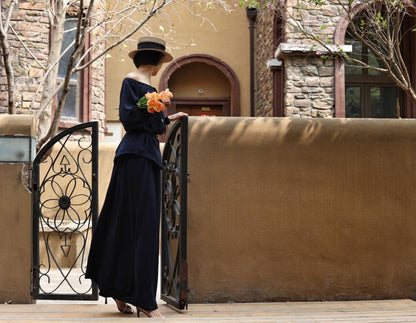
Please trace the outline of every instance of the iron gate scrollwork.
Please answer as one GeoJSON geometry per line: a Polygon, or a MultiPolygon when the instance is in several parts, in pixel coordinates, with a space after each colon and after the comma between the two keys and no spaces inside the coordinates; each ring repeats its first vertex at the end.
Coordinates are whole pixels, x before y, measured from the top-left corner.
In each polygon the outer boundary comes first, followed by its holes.
{"type": "Polygon", "coordinates": [[[188,118],[184,117],[175,123],[165,144],[163,152],[162,193],[162,242],[161,275],[161,298],[168,303],[180,309],[187,308],[188,300],[188,283],[187,252],[187,184],[188,180],[187,165],[188,118]]]}
{"type": "Polygon", "coordinates": [[[98,287],[85,277],[86,263],[92,232],[97,220],[98,204],[98,122],[90,122],[75,126],[62,132],[52,139],[38,154],[33,162],[32,183],[33,209],[33,270],[32,275],[33,295],[35,299],[98,300],[98,287]]]}

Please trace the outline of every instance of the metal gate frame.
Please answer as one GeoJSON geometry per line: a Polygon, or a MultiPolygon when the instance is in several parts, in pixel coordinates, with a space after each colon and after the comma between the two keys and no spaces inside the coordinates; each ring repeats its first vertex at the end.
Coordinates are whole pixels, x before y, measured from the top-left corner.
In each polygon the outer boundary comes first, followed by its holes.
{"type": "Polygon", "coordinates": [[[161,298],[169,304],[179,309],[187,308],[188,304],[188,275],[187,252],[187,191],[188,175],[187,171],[188,145],[188,117],[183,117],[175,123],[165,144],[163,152],[162,193],[162,229],[161,286],[161,298]]]}
{"type": "MultiPolygon", "coordinates": [[[[85,250],[89,236],[95,227],[98,217],[98,122],[90,122],[77,125],[62,132],[50,140],[41,150],[33,161],[32,180],[33,234],[32,295],[34,299],[82,300],[98,300],[98,289],[96,284],[90,281],[86,291],[78,291],[71,285],[70,276],[74,270],[75,261],[66,273],[59,265],[49,245],[49,239],[51,232],[58,236],[60,240],[64,237],[65,245],[61,245],[61,251],[66,258],[70,251],[71,245],[67,245],[68,240],[71,240],[73,233],[80,233],[79,228],[87,229],[86,237],[81,233],[84,243],[81,251],[77,253],[76,262],[81,256],[81,274],[77,278],[80,284],[85,277],[85,268],[83,268],[83,262],[85,258],[85,250]],[[85,217],[80,216],[75,208],[70,207],[77,182],[82,182],[81,188],[90,195],[80,194],[86,201],[85,217]],[[57,210],[53,219],[43,216],[42,210],[51,209],[45,205],[52,199],[42,202],[42,196],[48,183],[57,196],[55,202],[57,210]],[[53,261],[62,277],[56,288],[48,292],[43,289],[40,282],[41,279],[51,282],[50,272],[51,268],[51,261],[53,261]],[[39,228],[48,227],[49,232],[42,231],[45,243],[45,248],[48,259],[48,264],[40,264],[39,228]],[[79,151],[77,155],[72,155],[65,146],[67,142],[74,142],[78,143],[79,151]],[[44,177],[40,179],[40,164],[46,161],[50,162],[50,166],[44,177]],[[68,284],[68,288],[74,292],[70,294],[53,293],[64,284],[68,284]],[[58,179],[69,175],[71,184],[67,184],[65,189],[61,187],[58,179]],[[86,164],[91,164],[91,174],[85,175],[81,167],[81,163],[86,164]],[[51,155],[51,150],[55,144],[60,145],[59,150],[53,159],[51,155]],[[79,132],[91,128],[89,134],[80,136],[79,132]],[[76,131],[79,138],[75,140],[69,140],[76,131]],[[64,221],[65,215],[69,219],[66,226],[64,221]],[[65,194],[69,189],[72,194],[65,194]],[[70,165],[77,167],[71,169],[70,165]],[[87,136],[92,138],[85,140],[87,136]],[[61,212],[59,217],[57,212],[61,212]]],[[[76,202],[72,205],[80,205],[80,202],[76,202]]]]}

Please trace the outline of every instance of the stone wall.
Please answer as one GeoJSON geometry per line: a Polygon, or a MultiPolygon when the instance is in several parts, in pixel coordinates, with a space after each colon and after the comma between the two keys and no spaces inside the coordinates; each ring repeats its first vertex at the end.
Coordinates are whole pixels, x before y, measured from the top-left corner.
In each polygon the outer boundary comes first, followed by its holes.
{"type": "Polygon", "coordinates": [[[285,104],[286,116],[293,117],[332,117],[334,112],[334,61],[331,59],[324,59],[317,57],[298,57],[287,57],[285,60],[286,82],[285,91],[285,104]]]}
{"type": "MultiPolygon", "coordinates": [[[[287,11],[277,11],[284,16],[284,36],[283,42],[288,50],[276,57],[283,62],[285,74],[284,89],[284,106],[285,116],[292,117],[333,117],[335,104],[334,89],[334,62],[332,58],[322,57],[322,53],[318,53],[308,45],[318,45],[315,41],[308,39],[296,25],[298,23],[305,27],[306,31],[320,38],[325,42],[333,44],[336,27],[341,15],[339,6],[332,4],[319,5],[313,6],[309,1],[287,0],[287,11]]],[[[275,51],[273,40],[275,29],[273,18],[274,12],[262,5],[259,9],[258,17],[256,24],[256,116],[272,116],[273,82],[273,73],[266,66],[266,62],[274,57],[275,51]]]]}
{"type": "Polygon", "coordinates": [[[273,116],[273,73],[266,65],[267,61],[274,57],[274,46],[273,42],[274,24],[274,11],[266,10],[259,10],[256,22],[255,39],[255,76],[256,80],[255,91],[255,116],[273,116]]]}
{"type": "MultiPolygon", "coordinates": [[[[100,134],[105,132],[106,119],[105,110],[105,57],[104,55],[92,64],[91,69],[90,81],[91,83],[91,97],[89,98],[91,101],[91,120],[99,120],[100,134]]],[[[104,37],[105,32],[104,28],[96,28],[93,34],[93,38],[98,39],[104,37]]],[[[93,55],[104,50],[105,48],[105,42],[100,42],[95,48],[93,55]]],[[[92,16],[92,26],[103,20],[101,18],[102,14],[92,16]]],[[[103,11],[105,7],[105,1],[99,1],[96,5],[99,11],[103,11]]],[[[92,38],[92,43],[94,40],[92,38]]]]}
{"type": "MultiPolygon", "coordinates": [[[[333,117],[335,104],[334,91],[334,60],[330,58],[317,56],[311,51],[300,51],[293,48],[293,52],[288,55],[282,55],[281,57],[284,61],[286,82],[285,83],[285,106],[286,116],[295,117],[333,117]]],[[[300,10],[295,6],[297,2],[292,0],[288,1],[289,9],[287,13],[285,30],[286,36],[285,43],[290,44],[295,46],[309,44],[318,45],[315,41],[309,39],[299,29],[293,21],[299,22],[305,28],[307,33],[310,33],[331,44],[333,43],[336,26],[339,20],[340,14],[338,6],[334,5],[313,6],[310,2],[303,2],[304,6],[300,10]]]]}
{"type": "MultiPolygon", "coordinates": [[[[16,92],[17,114],[23,114],[36,113],[40,106],[42,89],[39,85],[41,83],[45,73],[49,51],[49,20],[44,1],[20,1],[13,12],[11,23],[11,28],[8,34],[13,67],[16,81],[16,92]]],[[[100,123],[100,132],[104,132],[105,124],[105,103],[104,99],[105,83],[105,56],[93,63],[89,69],[85,70],[89,84],[84,85],[89,87],[89,96],[84,105],[85,109],[90,103],[89,112],[82,121],[98,120],[100,123]]],[[[0,113],[8,113],[8,103],[7,80],[3,60],[0,58],[0,113]]],[[[104,27],[97,27],[91,35],[90,43],[94,43],[98,38],[104,34],[104,27]]],[[[4,11],[10,4],[4,2],[2,4],[4,11]]],[[[92,24],[101,18],[98,16],[94,16],[92,24]]],[[[105,6],[105,2],[101,2],[96,7],[101,7],[105,6]]],[[[105,44],[103,42],[97,49],[104,49],[105,44]]]]}
{"type": "MultiPolygon", "coordinates": [[[[43,3],[29,2],[19,1],[18,7],[14,11],[12,17],[8,35],[9,38],[11,62],[14,70],[16,81],[16,93],[17,113],[28,114],[30,109],[37,110],[40,106],[40,95],[36,97],[35,102],[31,104],[37,90],[39,82],[42,78],[44,73],[42,66],[46,64],[49,50],[49,38],[48,17],[43,3]],[[15,31],[18,37],[13,33],[11,28],[15,31]]],[[[8,98],[6,73],[1,58],[0,63],[0,113],[7,113],[8,109],[8,98]]],[[[3,10],[8,7],[8,3],[2,2],[3,10]]]]}
{"type": "Polygon", "coordinates": [[[329,40],[330,44],[333,42],[333,38],[337,24],[341,15],[341,9],[339,5],[335,5],[337,1],[327,1],[326,4],[320,5],[314,5],[308,0],[287,0],[287,5],[288,9],[285,13],[286,22],[285,31],[287,37],[285,41],[288,43],[297,44],[315,44],[317,43],[305,36],[298,27],[297,23],[303,26],[307,33],[320,38],[324,41],[329,40]]]}

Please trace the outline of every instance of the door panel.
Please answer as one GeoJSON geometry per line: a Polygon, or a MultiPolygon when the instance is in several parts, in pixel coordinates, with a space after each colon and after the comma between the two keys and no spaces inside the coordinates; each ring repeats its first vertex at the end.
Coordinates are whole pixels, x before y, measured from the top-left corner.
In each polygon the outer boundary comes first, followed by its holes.
{"type": "Polygon", "coordinates": [[[222,116],[223,114],[223,105],[177,105],[177,111],[181,111],[186,113],[190,116],[222,116]]]}

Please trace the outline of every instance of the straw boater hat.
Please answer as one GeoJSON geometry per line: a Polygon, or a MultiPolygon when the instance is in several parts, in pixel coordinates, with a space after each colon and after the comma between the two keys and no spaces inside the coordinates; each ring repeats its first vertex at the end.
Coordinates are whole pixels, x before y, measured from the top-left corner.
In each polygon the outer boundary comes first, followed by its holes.
{"type": "Polygon", "coordinates": [[[172,60],[173,60],[173,58],[170,54],[166,52],[165,47],[165,43],[166,42],[161,39],[154,37],[142,37],[138,39],[137,49],[132,51],[128,54],[129,57],[133,59],[137,52],[145,50],[150,50],[160,52],[164,54],[164,57],[162,58],[162,62],[168,62],[172,60]]]}

